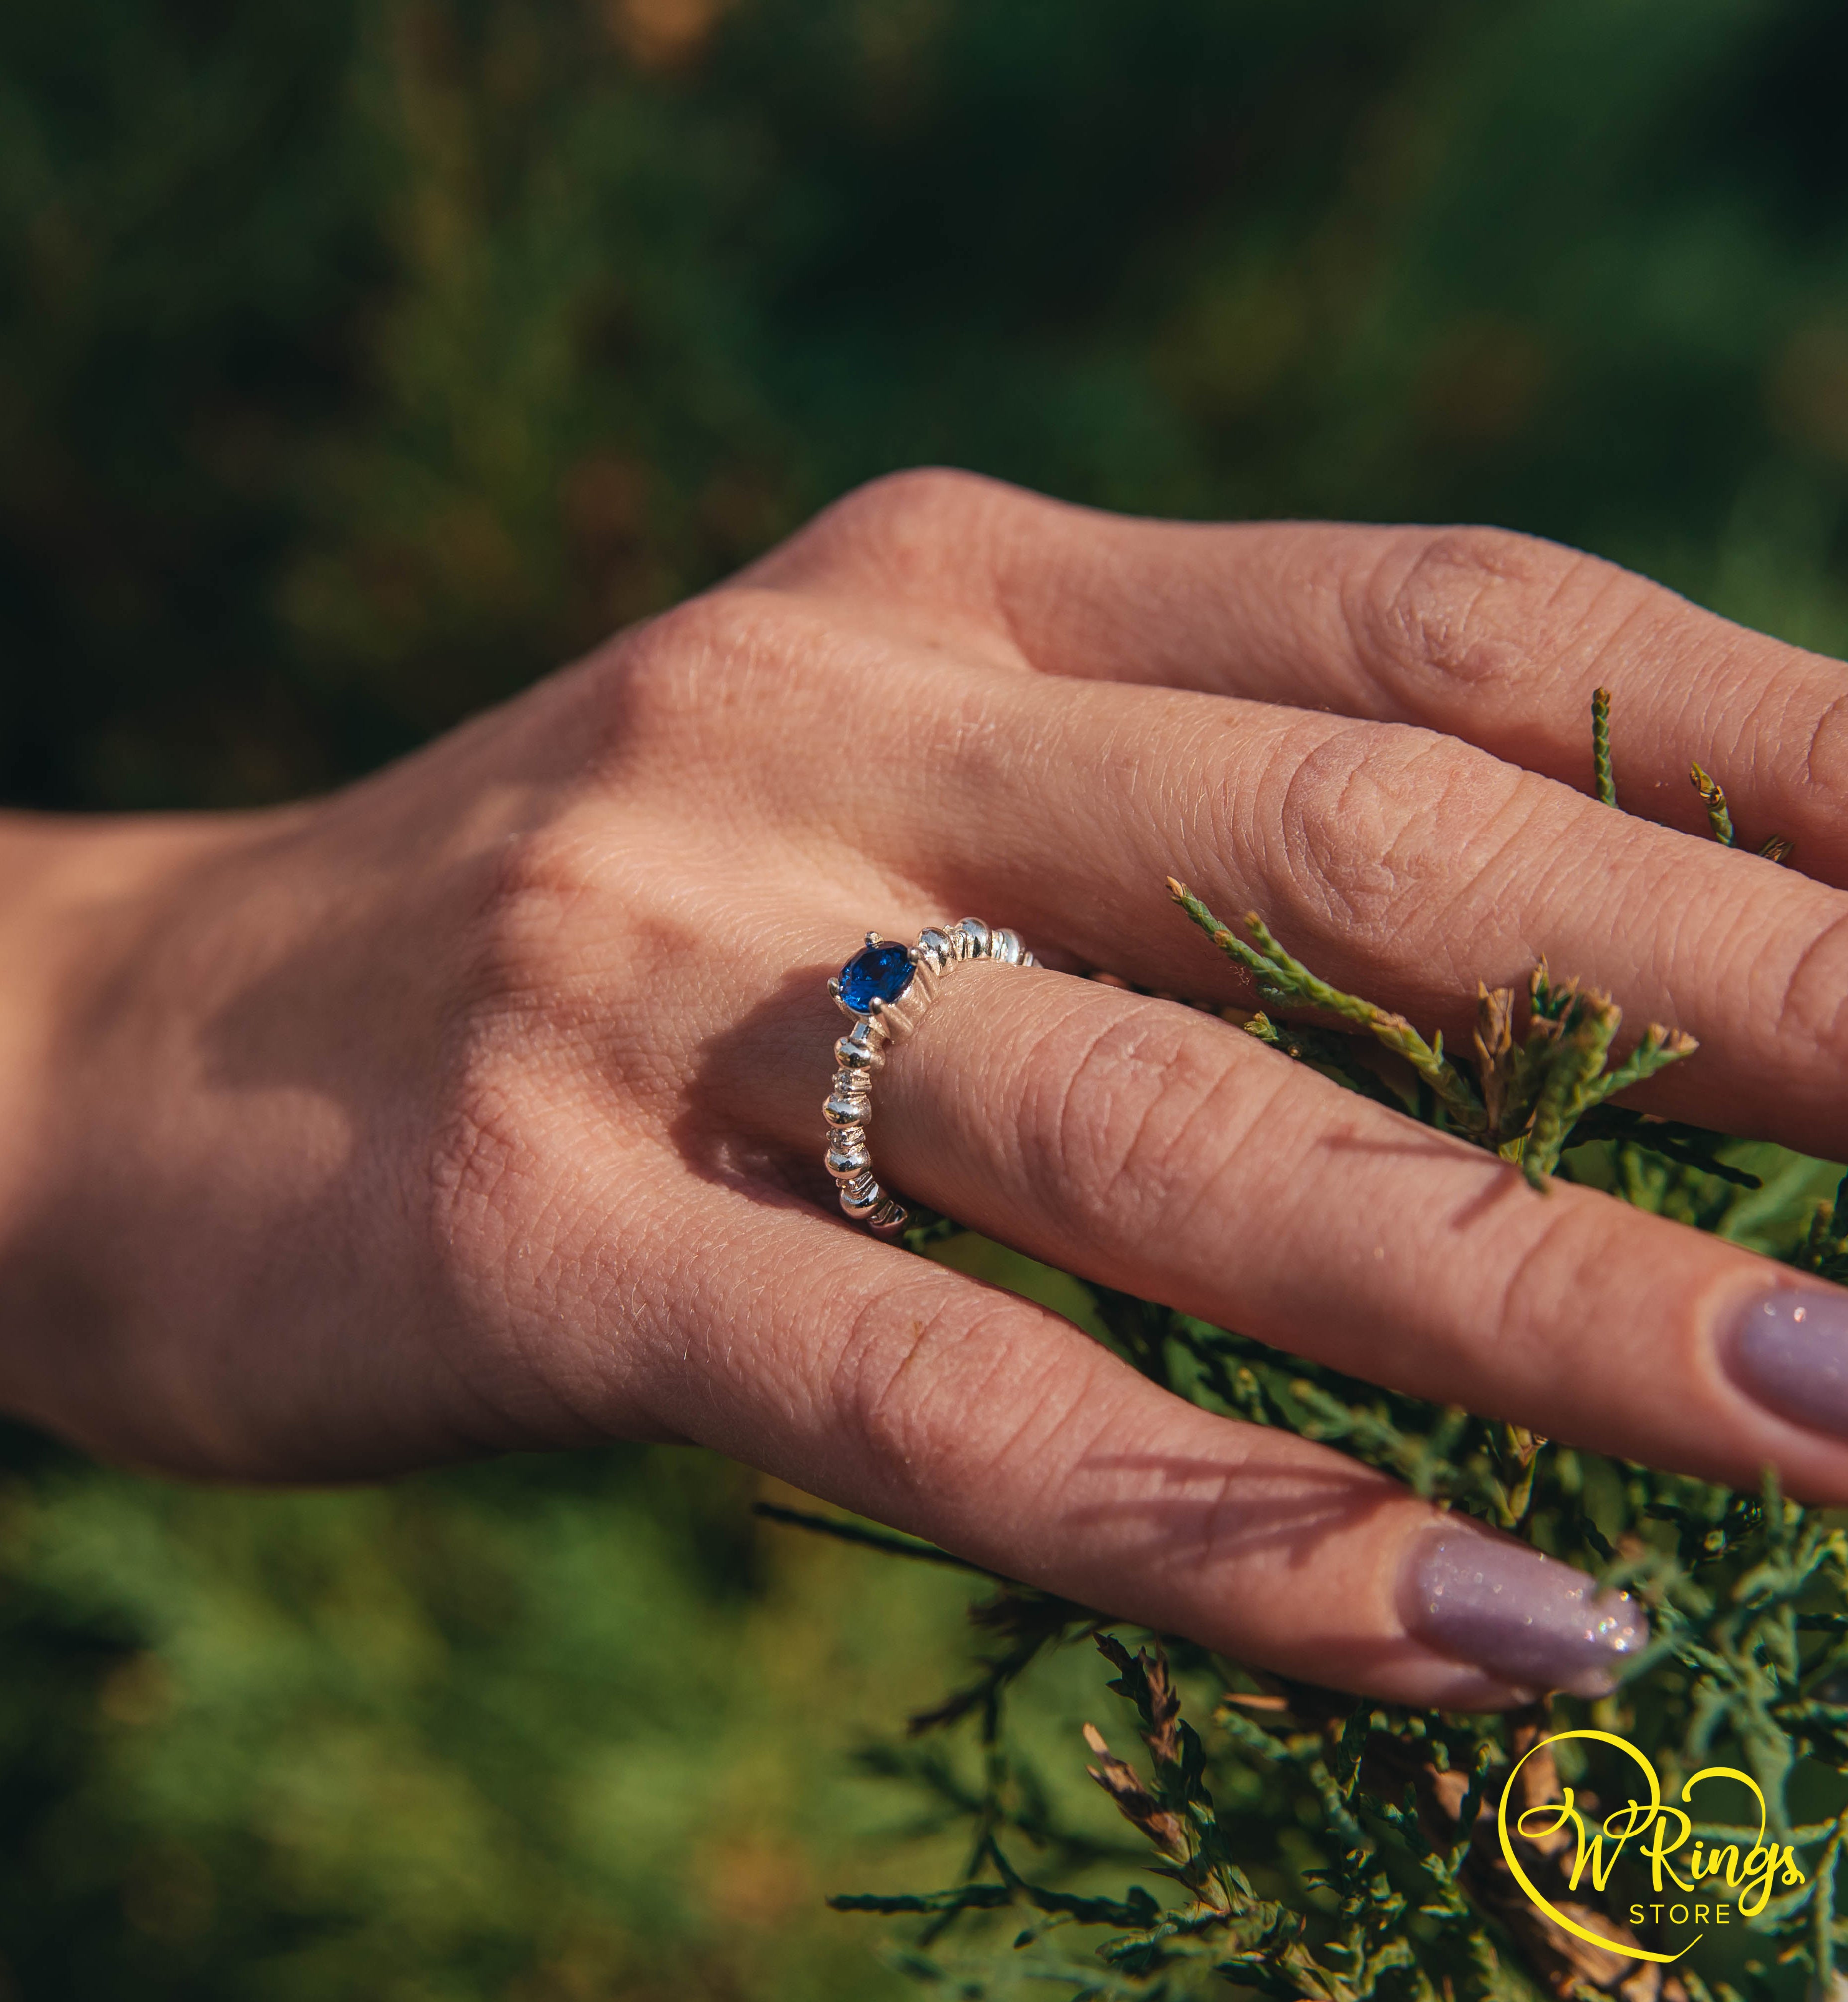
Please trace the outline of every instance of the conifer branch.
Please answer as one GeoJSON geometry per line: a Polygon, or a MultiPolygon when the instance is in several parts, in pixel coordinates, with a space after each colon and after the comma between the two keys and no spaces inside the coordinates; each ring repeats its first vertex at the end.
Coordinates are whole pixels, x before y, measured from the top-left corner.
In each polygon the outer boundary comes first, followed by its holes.
{"type": "Polygon", "coordinates": [[[1441,1036],[1428,1044],[1406,1018],[1333,986],[1285,950],[1256,912],[1247,913],[1245,922],[1253,942],[1248,945],[1218,919],[1194,892],[1172,877],[1166,883],[1170,895],[1219,948],[1254,978],[1260,996],[1271,1004],[1313,1007],[1370,1032],[1382,1047],[1402,1059],[1429,1085],[1456,1125],[1465,1132],[1480,1133],[1487,1125],[1481,1103],[1467,1078],[1443,1055],[1441,1036]]]}
{"type": "MultiPolygon", "coordinates": [[[[1477,1077],[1472,1081],[1445,1055],[1441,1032],[1427,1041],[1406,1018],[1328,983],[1288,951],[1255,912],[1247,916],[1249,943],[1223,924],[1191,888],[1169,877],[1169,895],[1211,941],[1253,978],[1267,1002],[1315,1009],[1366,1033],[1431,1090],[1448,1128],[1517,1163],[1530,1184],[1542,1188],[1585,1116],[1612,1096],[1695,1051],[1693,1038],[1652,1024],[1634,1051],[1613,1068],[1606,1068],[1623,1014],[1609,995],[1554,981],[1543,961],[1529,978],[1528,1028],[1516,1041],[1513,990],[1478,985],[1477,1024],[1473,1039],[1477,1077]]],[[[1379,1076],[1339,1052],[1340,1037],[1326,1030],[1282,1026],[1263,1013],[1246,1024],[1248,1033],[1402,1112],[1410,1108],[1379,1076]]]]}

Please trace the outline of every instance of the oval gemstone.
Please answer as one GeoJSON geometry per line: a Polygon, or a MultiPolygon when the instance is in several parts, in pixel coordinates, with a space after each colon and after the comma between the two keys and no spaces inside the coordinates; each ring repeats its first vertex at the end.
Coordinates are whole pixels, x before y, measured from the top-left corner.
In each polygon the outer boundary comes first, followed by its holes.
{"type": "Polygon", "coordinates": [[[849,1009],[863,1014],[868,1012],[874,999],[887,1003],[895,1002],[909,985],[916,971],[906,947],[901,943],[884,942],[863,949],[846,964],[840,973],[840,997],[849,1009]]]}

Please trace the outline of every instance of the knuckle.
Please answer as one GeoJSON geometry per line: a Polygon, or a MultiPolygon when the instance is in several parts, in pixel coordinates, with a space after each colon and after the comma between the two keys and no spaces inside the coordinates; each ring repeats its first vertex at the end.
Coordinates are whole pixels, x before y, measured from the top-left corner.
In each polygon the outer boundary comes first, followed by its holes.
{"type": "Polygon", "coordinates": [[[1171,1228],[1209,1190],[1225,1161],[1236,1156],[1272,1095],[1259,1084],[1261,1070],[1239,1039],[1172,1005],[1152,1002],[1025,1054],[1037,1085],[1023,1093],[1020,1137],[1023,1176],[1038,1201],[1069,1213],[1076,1206],[1079,1226],[1089,1239],[1142,1239],[1151,1227],[1171,1228]]]}
{"type": "Polygon", "coordinates": [[[1559,648],[1548,640],[1574,626],[1588,598],[1602,598],[1623,574],[1602,560],[1542,539],[1500,529],[1464,526],[1393,538],[1379,560],[1362,574],[1349,595],[1348,621],[1368,664],[1388,685],[1409,696],[1428,692],[1434,683],[1473,691],[1547,679],[1555,673],[1559,648]]]}
{"type": "Polygon", "coordinates": [[[646,741],[734,721],[738,707],[786,696],[793,682],[825,666],[829,626],[816,610],[785,592],[731,584],[692,598],[659,616],[620,640],[604,669],[602,686],[611,747],[626,748],[639,738],[646,741]]]}
{"type": "Polygon", "coordinates": [[[1021,1394],[1017,1381],[997,1382],[1006,1358],[1019,1359],[1019,1345],[1013,1339],[1029,1308],[1005,1296],[985,1295],[972,1306],[964,1296],[946,1299],[940,1289],[914,1283],[892,1287],[868,1300],[856,1313],[833,1361],[829,1403],[877,1461],[922,1491],[941,1479],[949,1460],[966,1455],[972,1446],[969,1414],[988,1407],[991,1388],[1013,1404],[1021,1394]]]}
{"type": "Polygon", "coordinates": [[[1484,872],[1538,807],[1543,783],[1456,739],[1412,726],[1358,724],[1332,729],[1299,761],[1278,773],[1265,813],[1275,875],[1288,885],[1288,902],[1320,926],[1335,927],[1357,955],[1380,954],[1411,925],[1421,925],[1468,897],[1484,872]]]}
{"type": "Polygon", "coordinates": [[[1848,695],[1829,700],[1811,727],[1802,768],[1808,782],[1832,804],[1848,794],[1848,695]]]}
{"type": "Polygon", "coordinates": [[[986,595],[981,583],[991,567],[995,546],[1037,515],[1054,511],[1054,504],[1000,480],[950,467],[924,467],[884,475],[856,488],[832,504],[749,574],[755,577],[798,588],[806,584],[864,588],[869,581],[912,595],[968,597],[973,572],[977,598],[986,595]]]}
{"type": "Polygon", "coordinates": [[[1776,1018],[1780,1040],[1840,1061],[1848,1060],[1848,916],[1831,919],[1805,943],[1783,983],[1776,1018]]]}
{"type": "Polygon", "coordinates": [[[931,466],[906,469],[880,476],[854,489],[818,518],[817,525],[833,528],[861,549],[896,554],[919,544],[961,539],[973,514],[1016,504],[1023,498],[1018,490],[986,476],[953,468],[931,466]]]}
{"type": "Polygon", "coordinates": [[[1482,1317],[1487,1332],[1499,1341],[1518,1339],[1522,1330],[1533,1327],[1569,1327],[1582,1324],[1606,1291],[1613,1261],[1622,1260],[1622,1216],[1554,1204],[1524,1219],[1528,1238],[1516,1255],[1506,1261],[1484,1303],[1482,1317]]]}

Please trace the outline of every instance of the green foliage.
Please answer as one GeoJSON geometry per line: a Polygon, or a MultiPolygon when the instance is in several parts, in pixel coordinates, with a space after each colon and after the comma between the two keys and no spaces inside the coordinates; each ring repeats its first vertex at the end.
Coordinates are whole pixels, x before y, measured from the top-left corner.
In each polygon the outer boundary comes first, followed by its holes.
{"type": "Polygon", "coordinates": [[[902,463],[948,459],[1092,503],[1154,513],[1494,521],[1590,546],[1795,640],[1839,650],[1848,631],[1838,531],[1848,476],[1848,225],[1829,78],[1848,53],[1838,14],[1814,0],[1650,0],[1614,10],[1560,0],[1485,10],[1425,0],[1085,0],[1070,9],[954,0],[72,0],[0,19],[0,783],[10,798],[54,805],[187,805],[272,798],[362,769],[750,556],[853,481],[902,463]]]}
{"type": "MultiPolygon", "coordinates": [[[[1520,1163],[1530,1184],[1540,1188],[1565,1149],[1596,1137],[1612,1123],[1593,1118],[1606,1101],[1697,1048],[1693,1038],[1654,1024],[1620,1065],[1607,1061],[1623,1016],[1609,994],[1553,981],[1543,961],[1529,976],[1528,1024],[1519,1044],[1514,1040],[1514,992],[1479,985],[1479,1024],[1474,1038],[1478,1076],[1473,1080],[1444,1055],[1441,1032],[1428,1043],[1403,1017],[1328,985],[1287,953],[1254,912],[1245,919],[1254,943],[1243,943],[1185,887],[1170,879],[1170,894],[1215,944],[1251,978],[1266,1003],[1311,1009],[1365,1030],[1413,1076],[1414,1090],[1404,1093],[1368,1066],[1347,1038],[1297,1025],[1281,1027],[1261,1013],[1245,1023],[1250,1034],[1399,1111],[1414,1110],[1429,1100],[1429,1121],[1520,1163]]],[[[1637,1121],[1626,1126],[1636,1143],[1726,1175],[1737,1173],[1715,1163],[1713,1146],[1721,1137],[1685,1125],[1637,1121]]]]}
{"type": "Polygon", "coordinates": [[[959,1847],[939,1833],[894,1828],[894,1790],[843,1768],[838,1733],[872,1731],[896,1701],[922,1704],[953,1670],[966,1587],[955,1577],[866,1576],[850,1551],[788,1551],[786,1534],[751,1522],[751,1477],[706,1456],[655,1449],[514,1460],[345,1494],[236,1495],[110,1474],[12,1435],[0,1509],[0,1743],[7,1812],[0,1823],[0,1933],[11,1993],[35,1997],[277,1998],[502,1997],[542,2002],[603,1996],[855,2001],[892,1986],[821,1907],[822,1892],[879,1838],[879,1872],[954,1869],[959,1847]]]}

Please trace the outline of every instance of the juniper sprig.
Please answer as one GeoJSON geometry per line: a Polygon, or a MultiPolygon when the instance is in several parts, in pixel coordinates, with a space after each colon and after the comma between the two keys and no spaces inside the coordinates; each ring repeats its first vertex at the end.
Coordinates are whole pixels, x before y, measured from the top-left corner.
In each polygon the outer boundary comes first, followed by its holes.
{"type": "Polygon", "coordinates": [[[1608,690],[1600,687],[1594,691],[1592,704],[1594,793],[1601,803],[1614,807],[1617,803],[1611,752],[1609,727],[1610,694],[1608,690]]]}
{"type": "Polygon", "coordinates": [[[1711,833],[1716,840],[1727,846],[1736,846],[1737,839],[1724,788],[1696,762],[1690,765],[1690,779],[1707,808],[1711,833]]]}
{"type": "MultiPolygon", "coordinates": [[[[1259,997],[1271,1006],[1314,1010],[1369,1034],[1381,1050],[1408,1069],[1436,1100],[1431,1122],[1515,1161],[1536,1188],[1557,1166],[1561,1153],[1578,1142],[1580,1124],[1608,1099],[1696,1051],[1694,1038],[1653,1023],[1626,1059],[1613,1066],[1609,1057],[1623,1017],[1609,994],[1553,979],[1543,960],[1532,968],[1528,981],[1526,1026],[1517,1041],[1514,990],[1478,985],[1478,1020],[1473,1039],[1477,1075],[1473,1078],[1445,1055],[1441,1031],[1428,1041],[1406,1017],[1332,985],[1285,950],[1255,912],[1244,919],[1251,941],[1240,939],[1186,886],[1170,877],[1169,895],[1216,946],[1254,979],[1259,997]]],[[[1246,1022],[1247,1032],[1403,1111],[1413,1104],[1336,1041],[1283,1027],[1261,1012],[1246,1022]]],[[[1665,1125],[1667,1139],[1700,1130],[1665,1125]]]]}

